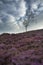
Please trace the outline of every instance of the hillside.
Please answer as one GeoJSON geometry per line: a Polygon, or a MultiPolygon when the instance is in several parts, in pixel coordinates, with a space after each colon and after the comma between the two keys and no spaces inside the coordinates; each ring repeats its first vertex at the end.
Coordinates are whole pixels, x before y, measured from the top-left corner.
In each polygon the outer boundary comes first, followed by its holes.
{"type": "Polygon", "coordinates": [[[30,31],[25,33],[15,34],[11,34],[5,33],[0,35],[0,65],[43,65],[43,30],[38,30],[34,31],[30,31]]]}

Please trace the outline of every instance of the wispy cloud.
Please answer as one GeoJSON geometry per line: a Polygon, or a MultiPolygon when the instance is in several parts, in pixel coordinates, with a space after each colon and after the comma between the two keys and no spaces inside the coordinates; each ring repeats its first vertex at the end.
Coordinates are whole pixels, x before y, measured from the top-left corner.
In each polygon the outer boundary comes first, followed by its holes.
{"type": "Polygon", "coordinates": [[[0,26],[0,31],[1,31],[1,29],[4,29],[5,30],[5,28],[6,28],[7,31],[8,31],[7,27],[9,28],[9,31],[10,31],[10,28],[12,32],[12,29],[14,29],[13,31],[15,30],[15,27],[16,27],[16,31],[18,29],[17,20],[19,20],[21,17],[24,17],[26,13],[26,2],[24,0],[0,0],[0,24],[1,26],[0,26]],[[6,25],[4,26],[4,25],[6,25]],[[10,25],[8,26],[8,25],[10,25]],[[7,26],[5,27],[5,26],[7,26]],[[2,23],[1,23],[2,22],[2,23]],[[12,26],[13,25],[13,26],[12,26]],[[12,28],[11,28],[12,27],[12,28]]]}
{"type": "MultiPolygon", "coordinates": [[[[41,0],[41,4],[39,0],[0,0],[0,32],[17,32],[24,31],[24,27],[23,26],[22,21],[24,21],[24,19],[27,15],[28,17],[28,15],[30,12],[29,13],[30,7],[31,5],[31,11],[36,15],[38,15],[36,17],[38,21],[37,20],[37,23],[43,19],[42,17],[43,17],[42,13],[43,15],[43,0],[41,0]],[[20,27],[19,27],[17,23],[19,23],[20,27]],[[39,16],[40,14],[40,18],[39,16]],[[38,19],[39,19],[40,20],[38,20],[38,19]]],[[[30,25],[30,28],[32,24],[34,28],[34,22],[32,20],[31,24],[29,21],[30,25]]],[[[35,20],[36,22],[36,19],[35,20]]],[[[29,28],[28,29],[29,31],[29,28]]]]}

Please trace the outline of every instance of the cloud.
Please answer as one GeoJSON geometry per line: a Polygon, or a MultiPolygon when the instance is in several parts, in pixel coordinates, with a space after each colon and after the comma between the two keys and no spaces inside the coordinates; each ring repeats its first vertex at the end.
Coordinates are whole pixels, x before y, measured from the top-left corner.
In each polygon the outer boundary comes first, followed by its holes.
{"type": "Polygon", "coordinates": [[[8,15],[4,15],[4,17],[2,17],[3,24],[4,23],[15,23],[15,21],[16,21],[14,16],[10,15],[6,14],[8,15]]]}
{"type": "MultiPolygon", "coordinates": [[[[20,32],[24,31],[24,27],[22,23],[23,22],[25,17],[28,17],[30,12],[29,12],[31,5],[33,5],[34,2],[34,7],[32,7],[32,12],[34,12],[35,16],[36,14],[37,16],[36,15],[35,20],[34,22],[33,21],[31,23],[29,20],[30,26],[31,28],[31,25],[34,25],[34,23],[35,22],[36,22],[36,19],[38,19],[40,18],[40,20],[42,19],[43,19],[43,18],[41,18],[42,16],[43,17],[42,13],[43,14],[43,0],[41,0],[42,2],[40,3],[39,0],[0,0],[0,32],[18,32],[22,31],[20,32]],[[39,2],[40,4],[40,7],[38,9],[39,2]],[[38,10],[36,11],[35,12],[34,11],[34,10],[38,10]],[[40,17],[38,16],[41,15],[40,16],[40,17]],[[20,26],[19,27],[19,25],[20,25],[20,26]]],[[[39,20],[37,21],[37,22],[39,22],[39,20]]]]}
{"type": "Polygon", "coordinates": [[[28,16],[30,12],[31,9],[32,13],[34,13],[34,15],[36,15],[42,12],[43,12],[43,0],[26,0],[28,1],[25,0],[27,4],[27,10],[26,15],[28,16]]]}
{"type": "Polygon", "coordinates": [[[25,16],[26,12],[26,2],[23,0],[0,0],[0,32],[3,31],[11,31],[9,30],[13,31],[17,30],[16,31],[20,28],[19,27],[17,23],[19,21],[16,21],[25,16]]]}

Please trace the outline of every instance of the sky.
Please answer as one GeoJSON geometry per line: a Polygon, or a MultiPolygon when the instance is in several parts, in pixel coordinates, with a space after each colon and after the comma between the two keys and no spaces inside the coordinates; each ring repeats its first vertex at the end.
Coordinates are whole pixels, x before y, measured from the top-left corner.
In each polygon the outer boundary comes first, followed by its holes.
{"type": "Polygon", "coordinates": [[[43,0],[0,0],[0,33],[18,33],[25,32],[25,28],[23,24],[25,18],[26,19],[27,19],[29,23],[28,22],[28,26],[27,31],[41,29],[43,29],[43,0]],[[29,19],[29,17],[30,17],[30,18],[29,19]]]}

